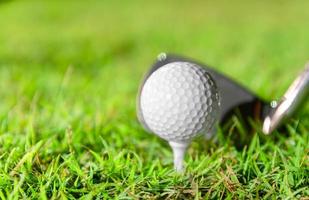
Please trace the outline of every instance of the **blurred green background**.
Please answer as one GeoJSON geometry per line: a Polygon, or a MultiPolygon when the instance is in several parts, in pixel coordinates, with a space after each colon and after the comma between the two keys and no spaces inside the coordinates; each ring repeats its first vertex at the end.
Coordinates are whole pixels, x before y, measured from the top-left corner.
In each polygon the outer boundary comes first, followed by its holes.
{"type": "MultiPolygon", "coordinates": [[[[165,169],[171,170],[171,154],[167,145],[156,137],[145,133],[135,119],[135,98],[140,80],[160,52],[170,52],[188,56],[209,64],[218,70],[232,77],[266,99],[279,98],[303,67],[309,56],[309,1],[241,1],[92,1],[57,1],[26,1],[0,1],[0,170],[0,196],[8,196],[12,192],[12,198],[45,196],[49,198],[78,197],[86,194],[93,195],[95,184],[87,182],[93,180],[93,171],[98,171],[99,182],[113,185],[119,189],[112,190],[102,189],[106,198],[119,195],[144,198],[159,198],[164,189],[176,184],[165,169]],[[155,192],[144,189],[151,187],[141,180],[133,179],[129,181],[121,175],[126,174],[125,167],[135,168],[132,176],[153,180],[144,170],[156,169],[158,174],[155,180],[166,180],[155,192]],[[116,167],[118,153],[128,151],[140,158],[125,158],[117,163],[121,166],[116,167]],[[51,165],[59,166],[59,171],[50,170],[59,175],[58,179],[47,173],[51,165]],[[134,183],[147,185],[135,190],[128,186],[134,183]],[[75,184],[81,182],[82,188],[78,193],[75,184]],[[97,160],[104,155],[111,159],[97,160]],[[21,178],[15,174],[25,175],[20,185],[21,178]],[[122,186],[114,184],[123,180],[122,186]],[[102,177],[114,177],[111,181],[102,177]],[[67,183],[62,188],[60,183],[67,183]]],[[[308,139],[306,135],[308,128],[308,106],[303,110],[305,115],[299,119],[297,127],[301,127],[301,136],[288,136],[282,140],[293,140],[299,137],[299,150],[307,156],[308,150],[308,139]]],[[[223,185],[217,188],[217,197],[232,197],[238,195],[260,194],[258,189],[254,190],[249,182],[255,179],[249,176],[244,186],[253,190],[241,188],[239,193],[230,191],[223,185]]],[[[304,181],[294,187],[286,186],[286,190],[275,187],[273,195],[294,196],[293,191],[303,187],[304,181]]],[[[190,156],[196,158],[195,164],[191,159],[193,168],[205,158],[196,156],[202,154],[193,148],[189,152],[190,156]]],[[[211,142],[210,147],[205,147],[208,152],[216,151],[223,146],[211,142]]],[[[308,160],[298,168],[303,176],[308,170],[308,160]]],[[[234,147],[226,147],[224,156],[241,155],[241,152],[231,153],[227,150],[234,147]]],[[[187,198],[202,197],[208,192],[201,191],[187,198]]],[[[287,149],[287,154],[295,155],[294,149],[290,145],[287,149]]],[[[183,177],[182,184],[190,183],[189,178],[183,177]]],[[[308,195],[302,188],[297,194],[308,195]]],[[[243,169],[240,165],[234,164],[232,168],[243,169]]],[[[176,199],[175,193],[166,193],[176,199]]],[[[236,170],[237,177],[244,176],[236,170]]],[[[214,182],[208,180],[210,187],[214,182]]],[[[196,170],[197,175],[203,171],[196,170]]],[[[278,174],[285,172],[279,170],[278,174]]]]}

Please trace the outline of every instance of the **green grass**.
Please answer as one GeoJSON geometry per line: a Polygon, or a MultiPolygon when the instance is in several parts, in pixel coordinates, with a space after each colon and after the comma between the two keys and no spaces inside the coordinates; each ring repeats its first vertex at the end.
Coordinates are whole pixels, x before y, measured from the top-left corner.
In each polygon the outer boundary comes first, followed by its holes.
{"type": "MultiPolygon", "coordinates": [[[[140,79],[160,51],[179,53],[198,59],[235,78],[265,99],[279,98],[301,69],[308,58],[309,46],[308,1],[283,1],[274,2],[220,1],[207,2],[125,1],[6,1],[0,2],[0,199],[70,199],[82,197],[86,199],[98,198],[113,199],[214,199],[305,199],[309,198],[309,124],[308,105],[288,125],[287,133],[276,132],[267,138],[258,131],[247,145],[241,149],[236,148],[230,132],[218,131],[218,140],[205,141],[200,138],[193,142],[186,157],[186,173],[178,174],[173,171],[171,151],[166,142],[143,130],[135,118],[135,98],[140,79]]],[[[238,127],[236,119],[232,127],[238,127]]]]}

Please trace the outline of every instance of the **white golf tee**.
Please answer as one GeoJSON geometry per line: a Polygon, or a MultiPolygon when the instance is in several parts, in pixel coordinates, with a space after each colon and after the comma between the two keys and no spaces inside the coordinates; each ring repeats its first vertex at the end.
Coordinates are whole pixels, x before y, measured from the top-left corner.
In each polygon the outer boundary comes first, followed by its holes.
{"type": "Polygon", "coordinates": [[[169,142],[170,145],[173,151],[174,163],[174,167],[177,172],[183,172],[183,165],[185,153],[188,146],[189,142],[182,142],[184,143],[176,142],[169,142]]]}

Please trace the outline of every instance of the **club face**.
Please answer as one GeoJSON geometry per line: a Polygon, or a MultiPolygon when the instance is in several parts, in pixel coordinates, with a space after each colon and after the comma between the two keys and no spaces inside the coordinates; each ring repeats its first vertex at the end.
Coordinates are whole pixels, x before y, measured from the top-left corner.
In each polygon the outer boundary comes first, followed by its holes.
{"type": "Polygon", "coordinates": [[[196,64],[204,68],[212,77],[216,83],[219,92],[221,105],[219,119],[220,123],[223,123],[231,117],[234,113],[236,109],[239,111],[244,118],[253,118],[257,120],[262,120],[266,112],[267,114],[268,103],[260,98],[256,95],[245,88],[231,79],[214,70],[214,69],[206,65],[187,58],[171,54],[161,53],[157,59],[149,70],[146,74],[140,86],[139,91],[137,98],[137,114],[139,120],[146,130],[150,131],[145,122],[140,108],[140,94],[144,84],[148,77],[154,72],[161,67],[169,63],[174,62],[188,62],[196,64]]]}

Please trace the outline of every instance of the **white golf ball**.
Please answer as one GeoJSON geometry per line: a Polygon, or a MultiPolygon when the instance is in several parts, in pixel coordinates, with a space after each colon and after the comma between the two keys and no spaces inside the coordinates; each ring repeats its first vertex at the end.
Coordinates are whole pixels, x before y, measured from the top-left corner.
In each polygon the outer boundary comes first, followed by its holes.
{"type": "Polygon", "coordinates": [[[195,64],[184,62],[172,62],[161,67],[152,73],[145,82],[140,93],[140,108],[143,121],[150,130],[162,138],[171,142],[188,142],[199,134],[208,133],[212,130],[219,114],[219,98],[216,85],[210,75],[201,67],[195,64]]]}

